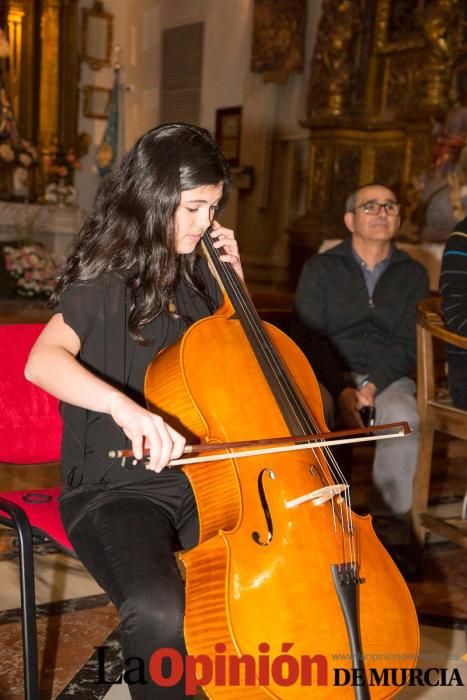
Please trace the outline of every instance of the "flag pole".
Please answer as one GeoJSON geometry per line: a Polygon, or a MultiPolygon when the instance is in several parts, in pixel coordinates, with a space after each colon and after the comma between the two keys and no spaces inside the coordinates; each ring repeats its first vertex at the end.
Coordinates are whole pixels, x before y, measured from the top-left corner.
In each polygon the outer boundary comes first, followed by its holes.
{"type": "Polygon", "coordinates": [[[103,138],[101,144],[98,146],[96,154],[96,162],[97,170],[100,176],[104,177],[109,174],[117,162],[121,152],[120,135],[120,122],[121,118],[120,111],[120,73],[121,67],[119,59],[121,48],[117,45],[114,49],[114,81],[109,102],[108,110],[107,123],[103,138]]]}

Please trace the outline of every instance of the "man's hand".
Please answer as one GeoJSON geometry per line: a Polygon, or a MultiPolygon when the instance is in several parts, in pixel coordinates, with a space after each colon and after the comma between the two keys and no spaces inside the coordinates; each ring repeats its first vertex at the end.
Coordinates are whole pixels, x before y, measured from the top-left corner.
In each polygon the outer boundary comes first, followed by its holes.
{"type": "Polygon", "coordinates": [[[352,387],[346,387],[340,394],[337,400],[337,402],[341,418],[345,426],[352,428],[353,427],[364,427],[359,411],[362,405],[360,400],[359,391],[352,387]]]}
{"type": "Polygon", "coordinates": [[[374,406],[376,391],[376,386],[369,382],[362,389],[358,390],[352,387],[348,387],[343,390],[339,396],[337,401],[341,417],[344,424],[348,427],[364,427],[360,413],[360,409],[365,406],[374,406]]]}
{"type": "Polygon", "coordinates": [[[375,401],[375,397],[377,388],[373,383],[369,382],[366,385],[358,391],[360,402],[359,409],[363,406],[374,406],[375,401]]]}

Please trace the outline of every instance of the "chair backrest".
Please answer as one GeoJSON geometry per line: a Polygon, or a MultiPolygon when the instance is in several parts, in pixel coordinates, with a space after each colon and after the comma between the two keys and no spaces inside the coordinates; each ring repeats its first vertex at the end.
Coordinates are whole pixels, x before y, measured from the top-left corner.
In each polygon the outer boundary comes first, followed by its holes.
{"type": "Polygon", "coordinates": [[[18,464],[29,464],[59,461],[62,430],[62,423],[58,408],[58,401],[46,392],[27,381],[24,376],[24,369],[30,349],[45,325],[24,323],[0,325],[0,461],[18,464]]]}
{"type": "MultiPolygon", "coordinates": [[[[424,413],[427,403],[432,407],[437,404],[437,381],[441,373],[440,368],[444,369],[445,352],[447,344],[454,345],[460,348],[467,349],[467,338],[449,331],[445,324],[441,307],[441,298],[437,296],[421,300],[417,306],[417,390],[420,416],[424,413]]],[[[451,409],[456,410],[458,414],[460,409],[451,409]]]]}
{"type": "Polygon", "coordinates": [[[439,338],[445,342],[456,346],[460,348],[467,349],[467,337],[458,335],[448,330],[445,324],[441,306],[441,297],[435,296],[423,300],[418,304],[417,311],[417,323],[428,331],[432,335],[439,338]]]}

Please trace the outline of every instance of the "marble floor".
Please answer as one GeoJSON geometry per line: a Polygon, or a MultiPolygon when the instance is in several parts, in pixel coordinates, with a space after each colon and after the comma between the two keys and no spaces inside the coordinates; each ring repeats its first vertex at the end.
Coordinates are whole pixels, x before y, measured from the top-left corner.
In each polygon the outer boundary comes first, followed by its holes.
{"type": "MultiPolygon", "coordinates": [[[[119,655],[118,623],[115,610],[105,595],[77,560],[58,552],[49,544],[37,544],[35,554],[37,614],[41,684],[41,700],[60,698],[81,698],[85,700],[129,700],[129,693],[126,685],[98,683],[96,647],[106,647],[106,680],[116,679],[121,663],[119,655]]],[[[395,532],[381,527],[380,535],[408,582],[419,616],[422,643],[418,666],[422,668],[446,668],[448,679],[455,672],[467,685],[467,649],[465,635],[467,616],[466,578],[467,560],[466,551],[446,541],[434,538],[426,545],[423,561],[413,562],[407,548],[397,540],[395,532]]],[[[1,527],[0,535],[0,700],[18,700],[24,697],[22,679],[22,653],[16,544],[12,530],[1,527]]],[[[464,448],[440,441],[436,452],[432,493],[433,507],[456,510],[466,485],[466,457],[464,448]]],[[[0,464],[0,490],[46,486],[58,483],[57,465],[13,467],[0,464]]],[[[366,448],[354,452],[353,502],[356,509],[364,511],[368,496],[372,453],[366,448]]],[[[447,700],[466,696],[461,686],[455,685],[449,687],[413,687],[403,689],[398,696],[405,700],[424,698],[431,700],[447,700]]]]}

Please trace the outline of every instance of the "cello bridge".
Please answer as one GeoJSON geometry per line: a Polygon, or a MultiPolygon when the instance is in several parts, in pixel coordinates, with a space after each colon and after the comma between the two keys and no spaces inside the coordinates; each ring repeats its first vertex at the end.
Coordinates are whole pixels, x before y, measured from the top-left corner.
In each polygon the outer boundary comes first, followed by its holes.
{"type": "Polygon", "coordinates": [[[326,486],[293,499],[285,502],[285,507],[288,509],[298,506],[306,502],[311,501],[314,506],[319,506],[329,501],[337,495],[336,503],[340,505],[344,500],[340,494],[344,492],[349,488],[349,484],[331,484],[333,485],[326,486]]]}

